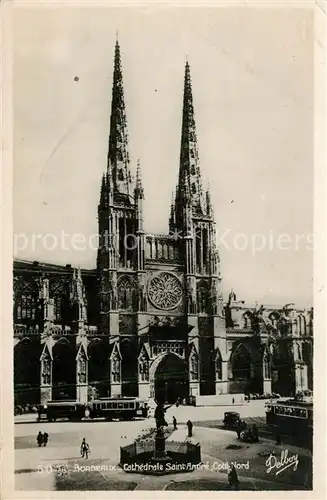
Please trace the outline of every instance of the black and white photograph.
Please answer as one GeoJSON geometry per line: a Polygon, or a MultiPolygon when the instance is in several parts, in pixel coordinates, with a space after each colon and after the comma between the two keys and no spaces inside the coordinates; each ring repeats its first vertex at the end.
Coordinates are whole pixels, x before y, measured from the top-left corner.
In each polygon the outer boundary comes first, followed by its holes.
{"type": "Polygon", "coordinates": [[[6,292],[13,295],[13,365],[14,479],[16,492],[58,492],[179,491],[313,491],[314,425],[315,420],[314,345],[315,318],[314,283],[314,72],[315,8],[295,8],[290,1],[288,7],[219,7],[68,5],[12,9],[13,50],[13,289],[6,292]]]}

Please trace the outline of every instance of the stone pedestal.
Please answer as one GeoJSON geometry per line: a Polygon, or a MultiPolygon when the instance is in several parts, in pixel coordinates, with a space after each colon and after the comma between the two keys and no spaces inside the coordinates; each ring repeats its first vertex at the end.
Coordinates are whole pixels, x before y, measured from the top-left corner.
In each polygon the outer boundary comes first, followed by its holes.
{"type": "Polygon", "coordinates": [[[45,386],[41,386],[40,389],[40,404],[43,405],[52,400],[52,386],[47,385],[45,386]]]}
{"type": "Polygon", "coordinates": [[[82,403],[87,404],[88,400],[88,385],[86,384],[81,384],[77,386],[77,401],[82,403]]]}
{"type": "Polygon", "coordinates": [[[272,384],[271,379],[264,379],[263,382],[263,393],[271,393],[272,391],[272,384]]]}
{"type": "Polygon", "coordinates": [[[199,384],[200,386],[199,382],[190,382],[189,385],[189,390],[190,396],[198,396],[200,393],[200,389],[199,384]]]}
{"type": "Polygon", "coordinates": [[[226,381],[216,381],[215,385],[216,389],[216,395],[228,394],[228,382],[226,381]]]}
{"type": "Polygon", "coordinates": [[[156,434],[155,441],[155,451],[153,456],[151,460],[155,462],[168,462],[172,459],[168,456],[165,450],[165,438],[161,430],[158,430],[156,434]]]}
{"type": "Polygon", "coordinates": [[[111,386],[111,396],[121,396],[122,392],[122,388],[121,383],[112,383],[111,386]]]}

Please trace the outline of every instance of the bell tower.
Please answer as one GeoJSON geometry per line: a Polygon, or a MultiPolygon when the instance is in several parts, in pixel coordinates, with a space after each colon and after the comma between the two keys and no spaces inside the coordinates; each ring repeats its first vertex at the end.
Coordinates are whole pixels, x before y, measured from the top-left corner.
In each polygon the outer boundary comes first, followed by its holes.
{"type": "MultiPolygon", "coordinates": [[[[217,389],[215,381],[215,361],[218,351],[220,356],[224,357],[220,351],[224,349],[225,344],[222,340],[225,335],[225,325],[223,315],[223,304],[220,288],[221,278],[219,264],[219,257],[216,245],[216,236],[214,216],[209,189],[205,193],[202,184],[200,164],[197,141],[190,68],[186,61],[184,79],[183,108],[179,173],[175,204],[170,217],[170,228],[174,224],[183,241],[183,258],[185,269],[185,287],[187,291],[187,311],[188,323],[193,325],[192,336],[193,350],[198,350],[200,379],[198,385],[194,384],[193,391],[202,394],[215,394],[217,389]]],[[[226,392],[224,387],[218,386],[218,392],[226,392]]]]}
{"type": "Polygon", "coordinates": [[[128,136],[120,48],[117,39],[115,46],[109,140],[106,172],[103,176],[102,181],[100,199],[98,207],[99,241],[97,260],[97,267],[100,275],[101,329],[104,333],[116,338],[119,333],[117,282],[119,271],[135,271],[140,264],[138,235],[140,222],[143,218],[140,190],[133,189],[128,148],[128,136]]]}

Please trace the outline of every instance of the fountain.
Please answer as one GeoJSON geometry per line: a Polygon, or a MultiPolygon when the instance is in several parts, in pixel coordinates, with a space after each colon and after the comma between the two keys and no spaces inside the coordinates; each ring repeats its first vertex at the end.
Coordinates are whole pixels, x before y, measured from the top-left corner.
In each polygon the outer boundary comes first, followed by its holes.
{"type": "Polygon", "coordinates": [[[167,444],[164,429],[167,425],[165,418],[165,409],[163,405],[159,403],[156,408],[155,413],[156,426],[154,440],[153,438],[144,443],[136,441],[128,446],[121,447],[120,452],[120,466],[126,472],[160,475],[179,472],[189,472],[196,469],[201,462],[201,456],[200,445],[191,443],[186,441],[182,442],[170,441],[167,444]]]}

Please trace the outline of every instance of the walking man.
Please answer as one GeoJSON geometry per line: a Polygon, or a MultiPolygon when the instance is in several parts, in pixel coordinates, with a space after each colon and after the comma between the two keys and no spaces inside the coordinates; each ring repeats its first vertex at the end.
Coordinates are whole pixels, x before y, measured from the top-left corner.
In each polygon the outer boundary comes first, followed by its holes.
{"type": "Polygon", "coordinates": [[[191,421],[189,420],[188,419],[186,426],[187,424],[188,432],[188,437],[192,437],[192,431],[193,425],[191,421]]]}
{"type": "Polygon", "coordinates": [[[242,430],[241,423],[241,422],[239,419],[236,424],[236,428],[235,428],[237,435],[237,439],[240,439],[240,435],[242,430]]]}
{"type": "Polygon", "coordinates": [[[81,444],[81,455],[83,459],[85,457],[87,460],[88,458],[89,450],[89,446],[84,437],[81,444]]]}
{"type": "Polygon", "coordinates": [[[238,490],[239,484],[239,482],[236,470],[234,465],[232,465],[228,474],[228,479],[230,487],[234,487],[235,490],[238,490]]]}
{"type": "Polygon", "coordinates": [[[48,437],[49,437],[47,432],[46,431],[43,435],[43,442],[44,446],[47,446],[48,441],[48,437]]]}
{"type": "Polygon", "coordinates": [[[37,436],[37,443],[40,448],[43,442],[43,434],[41,432],[40,430],[37,436]]]}
{"type": "Polygon", "coordinates": [[[174,415],[173,418],[173,423],[174,431],[177,430],[177,421],[174,415]]]}

